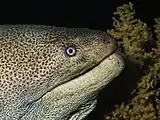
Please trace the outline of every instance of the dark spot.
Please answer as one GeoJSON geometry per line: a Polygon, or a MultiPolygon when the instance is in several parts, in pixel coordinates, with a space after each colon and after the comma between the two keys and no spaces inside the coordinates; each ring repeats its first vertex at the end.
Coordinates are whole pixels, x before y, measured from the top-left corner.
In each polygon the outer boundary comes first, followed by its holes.
{"type": "Polygon", "coordinates": [[[25,83],[29,85],[29,82],[27,82],[25,83]]]}
{"type": "Polygon", "coordinates": [[[31,67],[32,70],[34,70],[34,67],[31,67]]]}
{"type": "Polygon", "coordinates": [[[42,82],[38,83],[41,85],[44,83],[42,82]]]}
{"type": "Polygon", "coordinates": [[[28,62],[32,61],[30,60],[32,59],[28,59],[28,62]]]}
{"type": "Polygon", "coordinates": [[[38,56],[36,56],[36,59],[38,59],[38,56]]]}
{"type": "Polygon", "coordinates": [[[36,75],[33,76],[36,78],[38,78],[38,76],[36,75]]]}
{"type": "Polygon", "coordinates": [[[5,61],[1,61],[1,63],[5,63],[5,61]]]}

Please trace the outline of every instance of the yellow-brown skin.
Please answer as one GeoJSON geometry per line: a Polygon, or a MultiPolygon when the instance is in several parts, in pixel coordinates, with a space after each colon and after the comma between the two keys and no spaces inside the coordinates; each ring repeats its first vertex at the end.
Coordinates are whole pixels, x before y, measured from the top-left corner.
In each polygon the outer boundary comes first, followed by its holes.
{"type": "Polygon", "coordinates": [[[39,25],[0,25],[0,118],[3,120],[17,120],[21,118],[28,110],[31,103],[40,99],[48,92],[52,90],[61,84],[65,82],[69,81],[90,69],[98,64],[103,60],[114,52],[116,48],[116,44],[113,39],[104,32],[93,30],[79,28],[79,29],[68,28],[47,26],[39,25]],[[70,46],[76,48],[76,54],[73,56],[69,56],[65,53],[65,49],[70,46]]]}
{"type": "Polygon", "coordinates": [[[99,64],[84,74],[77,77],[66,83],[56,87],[56,88],[49,92],[45,95],[38,101],[36,103],[36,108],[34,105],[34,110],[28,112],[21,120],[84,120],[85,117],[95,108],[97,101],[97,96],[100,91],[109,83],[120,74],[124,67],[124,63],[122,58],[118,53],[114,53],[108,57],[99,64]]]}

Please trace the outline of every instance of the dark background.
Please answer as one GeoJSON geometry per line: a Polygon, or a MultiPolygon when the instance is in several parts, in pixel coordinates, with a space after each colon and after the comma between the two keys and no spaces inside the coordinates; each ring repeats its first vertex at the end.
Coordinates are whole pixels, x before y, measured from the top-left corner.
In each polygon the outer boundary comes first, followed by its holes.
{"type": "Polygon", "coordinates": [[[19,1],[11,0],[4,0],[0,2],[0,24],[39,24],[54,25],[58,26],[77,27],[84,27],[100,29],[104,30],[112,27],[112,19],[113,13],[116,9],[116,7],[122,5],[131,1],[135,6],[137,14],[137,17],[148,24],[149,26],[153,24],[153,19],[158,16],[160,16],[160,3],[158,3],[158,0],[105,0],[79,1],[75,0],[71,1],[67,0],[36,0],[28,1],[23,0],[19,1]]]}
{"type": "MultiPolygon", "coordinates": [[[[73,0],[75,1],[61,0],[37,0],[27,1],[23,0],[19,1],[11,0],[0,1],[0,24],[35,24],[52,25],[56,26],[77,27],[84,27],[97,29],[104,30],[112,28],[112,20],[113,12],[117,9],[115,8],[119,6],[129,2],[129,0],[103,0],[81,1],[73,0]]],[[[120,89],[123,89],[120,87],[122,83],[120,80],[116,84],[116,88],[119,90],[115,90],[115,84],[114,81],[106,90],[107,91],[111,91],[108,93],[104,92],[102,96],[103,96],[102,99],[100,97],[100,104],[95,111],[93,111],[91,115],[86,119],[89,120],[103,120],[103,119],[106,109],[105,107],[108,107],[108,109],[112,108],[111,104],[116,103],[117,103],[117,101],[121,102],[125,97],[122,97],[131,92],[126,93],[120,89]],[[103,99],[103,98],[105,95],[105,99],[103,99]],[[117,91],[120,91],[118,94],[117,91]]],[[[152,27],[154,23],[154,18],[159,17],[160,17],[160,5],[159,0],[130,0],[134,5],[136,12],[137,17],[148,24],[148,26],[152,27]]],[[[128,73],[126,74],[130,76],[128,77],[130,83],[132,77],[130,77],[132,75],[134,80],[133,81],[138,78],[134,78],[133,73],[128,73]]]]}

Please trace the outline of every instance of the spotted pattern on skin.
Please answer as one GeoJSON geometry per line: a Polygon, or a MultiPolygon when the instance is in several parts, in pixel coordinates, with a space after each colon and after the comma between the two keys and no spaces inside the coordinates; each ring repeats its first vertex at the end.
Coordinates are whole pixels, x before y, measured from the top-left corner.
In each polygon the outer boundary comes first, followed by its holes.
{"type": "MultiPolygon", "coordinates": [[[[42,96],[55,87],[63,83],[68,81],[74,77],[82,73],[93,66],[99,62],[108,55],[112,53],[115,45],[112,43],[107,43],[105,39],[105,33],[98,31],[91,31],[87,29],[81,29],[83,30],[75,29],[60,28],[48,26],[42,26],[15,25],[11,25],[7,26],[0,25],[0,105],[1,107],[5,106],[6,107],[4,111],[9,111],[8,114],[16,113],[20,108],[25,109],[24,106],[33,101],[41,98],[42,96]],[[73,57],[66,56],[64,50],[68,46],[75,44],[77,51],[77,55],[73,57]],[[9,110],[9,106],[14,110],[9,110]]],[[[6,113],[2,113],[5,116],[6,113]]],[[[0,111],[0,117],[1,113],[0,111]]]]}
{"type": "Polygon", "coordinates": [[[50,36],[47,31],[48,36],[44,31],[44,35],[42,34],[36,34],[36,32],[32,31],[27,32],[27,29],[20,29],[10,28],[5,31],[1,32],[1,33],[3,37],[0,37],[0,69],[1,67],[0,72],[0,84],[0,98],[1,102],[6,103],[8,99],[15,95],[15,94],[19,94],[25,87],[26,90],[31,88],[35,86],[39,86],[44,83],[39,80],[44,78],[42,77],[46,77],[50,75],[55,69],[59,69],[62,63],[67,61],[62,60],[58,60],[58,62],[56,62],[58,58],[58,52],[55,46],[55,48],[49,44],[45,45],[41,44],[40,45],[39,47],[37,43],[33,43],[37,40],[46,40],[44,39],[50,40],[51,36],[50,36]],[[29,37],[33,35],[34,36],[33,38],[29,37]],[[26,40],[27,36],[29,38],[26,40]],[[57,58],[54,57],[57,56],[57,58]]]}
{"type": "MultiPolygon", "coordinates": [[[[46,56],[43,50],[44,49],[39,48],[36,50],[33,49],[28,46],[19,46],[17,42],[16,41],[14,42],[8,42],[7,44],[0,46],[1,47],[0,62],[1,70],[0,68],[0,73],[4,73],[0,75],[0,87],[3,94],[2,93],[0,98],[2,101],[2,97],[5,101],[2,102],[6,102],[7,98],[9,98],[13,95],[15,95],[13,93],[17,94],[24,88],[30,88],[30,86],[34,85],[38,85],[43,84],[38,80],[41,80],[37,78],[42,78],[43,76],[48,74],[52,72],[51,71],[52,66],[48,66],[52,64],[58,64],[55,62],[51,61],[51,60],[50,56],[46,56]],[[43,54],[43,56],[39,55],[42,54],[43,54]],[[33,54],[36,53],[38,54],[33,54]],[[37,64],[40,63],[42,64],[37,64]]],[[[51,55],[50,51],[46,51],[50,54],[47,55],[51,55]]]]}

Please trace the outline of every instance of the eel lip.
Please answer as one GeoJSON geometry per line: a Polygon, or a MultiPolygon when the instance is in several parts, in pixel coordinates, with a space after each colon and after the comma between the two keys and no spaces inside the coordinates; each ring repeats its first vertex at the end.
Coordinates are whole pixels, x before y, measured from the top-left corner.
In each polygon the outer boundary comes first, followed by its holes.
{"type": "Polygon", "coordinates": [[[114,54],[117,58],[118,59],[118,63],[120,66],[120,68],[124,69],[125,65],[125,57],[121,52],[117,51],[115,51],[112,55],[114,54]]]}

